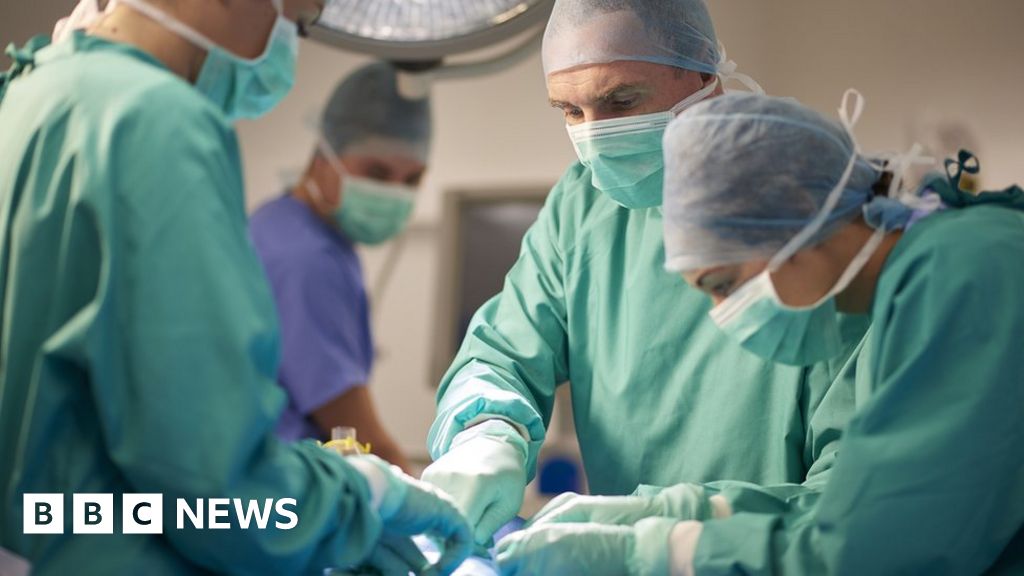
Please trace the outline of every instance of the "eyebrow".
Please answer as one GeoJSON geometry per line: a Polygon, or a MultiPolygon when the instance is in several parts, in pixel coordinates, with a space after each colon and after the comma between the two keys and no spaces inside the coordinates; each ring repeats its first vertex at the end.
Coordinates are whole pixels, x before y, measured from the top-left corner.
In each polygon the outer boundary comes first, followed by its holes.
{"type": "Polygon", "coordinates": [[[598,98],[597,101],[605,103],[618,99],[625,93],[629,93],[634,92],[641,95],[650,91],[647,87],[637,84],[621,84],[608,91],[598,98]]]}
{"type": "MultiPolygon", "coordinates": [[[[624,93],[629,93],[634,92],[638,95],[644,95],[652,91],[646,85],[636,84],[620,84],[596,98],[591,102],[595,103],[606,104],[622,97],[624,93]]],[[[549,99],[549,104],[554,108],[562,109],[571,108],[577,108],[578,106],[569,102],[551,99],[549,99]]]]}

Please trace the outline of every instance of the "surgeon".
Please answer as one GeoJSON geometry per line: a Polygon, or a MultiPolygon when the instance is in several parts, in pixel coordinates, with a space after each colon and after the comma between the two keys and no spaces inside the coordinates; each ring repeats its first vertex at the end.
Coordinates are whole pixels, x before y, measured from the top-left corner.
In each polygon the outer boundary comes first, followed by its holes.
{"type": "MultiPolygon", "coordinates": [[[[518,513],[527,481],[533,476],[558,386],[571,380],[573,415],[589,486],[593,494],[624,495],[643,485],[662,486],[726,478],[764,484],[784,484],[787,491],[818,488],[828,475],[841,429],[853,409],[852,385],[832,385],[844,359],[804,366],[781,366],[748,353],[720,332],[707,316],[709,302],[680,278],[665,274],[662,232],[662,138],[665,127],[679,113],[698,102],[721,94],[723,80],[734,76],[735,64],[724,62],[707,9],[702,1],[604,0],[558,0],[544,35],[543,62],[551,104],[563,112],[568,134],[579,157],[552,190],[540,215],[524,238],[520,256],[508,275],[502,292],[477,311],[461,349],[440,386],[437,415],[428,439],[434,461],[422,477],[451,493],[475,529],[476,544],[486,544],[495,530],[518,513]]],[[[672,506],[710,516],[726,502],[695,491],[672,498],[672,506]]],[[[849,352],[864,332],[864,319],[849,319],[844,351],[849,352]]]]}
{"type": "Polygon", "coordinates": [[[302,178],[290,191],[260,208],[251,218],[251,235],[272,287],[281,324],[282,356],[278,380],[290,399],[276,430],[285,439],[329,437],[333,426],[355,427],[360,440],[370,444],[374,454],[409,471],[408,461],[382,425],[367,387],[374,355],[365,282],[356,245],[377,245],[395,238],[404,229],[412,210],[415,192],[425,172],[431,133],[430,100],[409,100],[398,94],[395,69],[385,62],[363,66],[340,83],[327,104],[319,124],[316,150],[302,178]]]}
{"type": "MultiPolygon", "coordinates": [[[[856,360],[857,410],[841,442],[839,456],[823,492],[798,495],[748,489],[732,516],[706,520],[665,510],[665,494],[698,487],[679,485],[651,497],[568,499],[541,513],[527,531],[501,541],[499,559],[504,574],[563,574],[567,566],[586,574],[806,575],[921,574],[937,575],[1020,574],[1024,569],[1024,381],[1019,344],[1024,341],[1024,264],[1024,190],[1016,186],[975,196],[961,190],[960,177],[978,172],[977,160],[965,152],[947,163],[948,175],[935,174],[910,187],[902,176],[916,155],[873,157],[860,150],[851,132],[864,103],[857,93],[848,92],[840,126],[792,100],[733,94],[693,108],[670,125],[666,136],[665,233],[667,269],[678,272],[713,301],[711,318],[730,339],[762,358],[786,363],[827,359],[841,353],[834,310],[871,314],[871,329],[856,360]],[[661,549],[664,562],[655,569],[639,571],[636,551],[661,549]]],[[[703,488],[718,494],[734,493],[737,487],[721,481],[703,488]]]]}
{"type": "Polygon", "coordinates": [[[361,565],[390,575],[426,568],[410,536],[426,533],[440,541],[444,552],[436,569],[449,572],[470,550],[470,529],[447,496],[371,456],[343,458],[310,442],[284,443],[273,434],[286,398],[276,383],[280,337],[271,293],[247,236],[239,149],[233,121],[260,116],[278,104],[293,84],[300,29],[315,18],[321,3],[302,0],[121,0],[114,8],[93,6],[94,19],[52,45],[42,38],[10,53],[15,66],[0,78],[0,493],[0,558],[31,566],[32,574],[300,574],[361,565]],[[157,534],[125,534],[132,526],[121,521],[122,494],[163,495],[162,524],[144,526],[157,534]],[[71,494],[111,494],[107,535],[76,535],[80,513],[71,494]],[[55,494],[65,505],[41,509],[33,505],[31,494],[55,494]],[[177,511],[181,502],[198,511],[200,529],[177,511]],[[31,533],[40,518],[51,518],[47,534],[31,533]]]}

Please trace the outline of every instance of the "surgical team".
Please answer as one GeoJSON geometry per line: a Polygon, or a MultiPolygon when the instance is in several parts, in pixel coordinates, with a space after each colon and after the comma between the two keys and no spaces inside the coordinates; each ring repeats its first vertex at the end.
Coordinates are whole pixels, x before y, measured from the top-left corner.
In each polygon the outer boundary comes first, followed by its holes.
{"type": "Polygon", "coordinates": [[[54,34],[8,50],[14,64],[0,84],[0,574],[349,574],[458,573],[467,557],[487,555],[503,575],[669,575],[1024,574],[1024,189],[967,191],[982,163],[968,151],[936,163],[916,147],[901,153],[867,151],[857,139],[857,123],[873,106],[853,88],[841,96],[834,119],[788,98],[772,97],[725,56],[704,0],[556,0],[544,34],[542,60],[548,100],[561,111],[577,158],[553,187],[499,293],[478,310],[440,387],[427,445],[433,460],[420,477],[382,425],[366,385],[375,362],[366,283],[357,248],[397,238],[406,225],[431,156],[431,99],[400,96],[394,66],[378,62],[359,69],[338,85],[315,127],[315,148],[299,181],[247,218],[236,120],[263,117],[293,88],[301,32],[319,16],[321,0],[84,0],[54,34]],[[156,493],[168,498],[296,499],[299,523],[293,530],[167,530],[158,535],[25,534],[25,494],[156,493]],[[517,532],[494,538],[519,513],[551,420],[557,389],[571,380],[573,417],[590,493],[558,495],[517,532]],[[342,456],[317,444],[337,426],[354,426],[375,454],[342,456]],[[442,553],[428,560],[423,535],[442,553]],[[726,92],[730,80],[749,91],[726,92]]]}

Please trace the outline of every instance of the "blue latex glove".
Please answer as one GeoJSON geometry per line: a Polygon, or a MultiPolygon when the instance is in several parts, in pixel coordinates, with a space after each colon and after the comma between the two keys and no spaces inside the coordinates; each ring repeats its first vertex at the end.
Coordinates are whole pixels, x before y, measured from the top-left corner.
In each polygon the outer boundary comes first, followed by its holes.
{"type": "Polygon", "coordinates": [[[469,526],[449,496],[431,485],[406,475],[399,469],[374,456],[350,456],[350,461],[366,475],[372,491],[380,496],[379,511],[384,527],[378,546],[369,558],[369,564],[386,574],[407,574],[411,571],[449,574],[469,556],[472,550],[472,534],[469,526]],[[411,540],[411,536],[424,535],[434,539],[442,554],[434,567],[430,568],[418,548],[411,540]]]}
{"type": "Polygon", "coordinates": [[[677,521],[667,518],[650,518],[631,526],[613,526],[589,523],[579,524],[559,524],[536,526],[510,535],[497,543],[497,562],[503,576],[531,576],[577,574],[592,576],[667,576],[669,572],[669,536],[677,521]]]}
{"type": "Polygon", "coordinates": [[[659,491],[652,496],[588,496],[571,493],[565,493],[555,498],[530,520],[528,527],[548,524],[589,523],[630,526],[647,517],[666,517],[678,520],[705,520],[711,517],[711,508],[708,497],[702,487],[694,484],[678,484],[659,491]]]}
{"type": "Polygon", "coordinates": [[[489,420],[468,429],[455,436],[450,449],[423,472],[422,479],[450,494],[473,528],[473,538],[478,547],[488,548],[495,531],[515,517],[521,507],[527,481],[526,464],[528,451],[526,440],[509,423],[499,420],[489,420]]]}

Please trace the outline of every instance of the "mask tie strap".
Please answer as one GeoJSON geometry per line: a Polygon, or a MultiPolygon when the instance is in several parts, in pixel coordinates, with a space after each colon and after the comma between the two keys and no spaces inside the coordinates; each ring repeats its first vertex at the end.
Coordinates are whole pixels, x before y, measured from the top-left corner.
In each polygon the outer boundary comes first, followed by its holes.
{"type": "Polygon", "coordinates": [[[722,84],[730,80],[734,80],[745,86],[750,92],[763,95],[765,91],[761,85],[748,74],[737,72],[738,64],[734,61],[728,59],[725,47],[721,42],[718,43],[719,57],[719,61],[716,66],[717,73],[722,79],[722,84]]]}
{"type": "Polygon", "coordinates": [[[351,176],[350,175],[342,162],[337,158],[337,154],[323,136],[321,135],[317,137],[317,146],[320,153],[335,171],[339,178],[343,180],[351,176]]]}
{"type": "Polygon", "coordinates": [[[665,116],[664,121],[665,127],[677,116],[689,108],[707,99],[717,88],[721,83],[721,79],[716,75],[713,81],[676,104],[668,111],[671,116],[665,116]]]}
{"type": "Polygon", "coordinates": [[[839,111],[840,121],[850,137],[853,149],[846,167],[841,177],[826,199],[822,207],[806,226],[779,250],[769,261],[768,267],[769,271],[775,271],[795,253],[803,247],[809,239],[821,229],[840,200],[847,184],[852,175],[856,162],[860,155],[860,149],[855,137],[853,130],[863,111],[865,103],[863,96],[856,89],[848,89],[844,94],[839,111]]]}
{"type": "Polygon", "coordinates": [[[970,152],[966,150],[960,150],[956,160],[950,158],[945,160],[944,164],[947,176],[958,192],[967,192],[962,189],[960,184],[963,174],[975,175],[980,172],[980,161],[970,152]]]}
{"type": "Polygon", "coordinates": [[[120,0],[120,2],[129,6],[140,13],[161,24],[176,34],[208,52],[216,49],[216,44],[211,40],[180,21],[164,11],[149,4],[143,0],[120,0]]]}
{"type": "MultiPolygon", "coordinates": [[[[335,172],[341,182],[350,176],[348,172],[340,161],[330,145],[322,135],[316,137],[316,145],[318,150],[335,172]]],[[[316,181],[310,178],[305,178],[305,188],[314,197],[316,202],[325,208],[330,208],[324,196],[323,192],[316,181]]]]}

